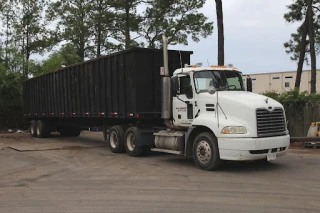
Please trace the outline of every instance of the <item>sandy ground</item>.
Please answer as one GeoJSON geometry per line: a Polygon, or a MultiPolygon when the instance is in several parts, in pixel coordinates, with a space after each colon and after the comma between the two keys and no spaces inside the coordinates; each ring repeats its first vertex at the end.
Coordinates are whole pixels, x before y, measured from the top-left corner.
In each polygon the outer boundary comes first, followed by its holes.
{"type": "Polygon", "coordinates": [[[208,172],[199,170],[195,165],[192,159],[186,159],[180,156],[158,153],[152,153],[148,156],[139,158],[132,158],[125,154],[112,154],[102,141],[102,133],[91,133],[87,132],[76,138],[65,138],[54,134],[52,138],[46,139],[31,138],[28,134],[0,134],[0,212],[26,213],[51,212],[196,212],[291,212],[319,212],[320,206],[320,153],[318,149],[301,149],[300,144],[295,144],[288,155],[268,164],[263,164],[255,162],[225,162],[220,171],[208,172]]]}

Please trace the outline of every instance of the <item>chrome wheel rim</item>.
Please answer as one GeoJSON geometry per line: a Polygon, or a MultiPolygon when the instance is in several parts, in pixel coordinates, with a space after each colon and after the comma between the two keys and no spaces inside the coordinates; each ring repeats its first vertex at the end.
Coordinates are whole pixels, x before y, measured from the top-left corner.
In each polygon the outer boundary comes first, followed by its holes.
{"type": "Polygon", "coordinates": [[[112,148],[116,148],[118,143],[118,139],[117,135],[113,130],[110,134],[110,144],[112,148]]]}
{"type": "Polygon", "coordinates": [[[128,149],[131,151],[133,151],[135,148],[135,138],[134,134],[130,133],[127,135],[127,141],[126,139],[128,149]]]}
{"type": "Polygon", "coordinates": [[[212,156],[212,151],[210,145],[207,141],[200,141],[197,145],[196,151],[197,153],[197,157],[199,161],[203,164],[207,164],[210,160],[212,156]]]}

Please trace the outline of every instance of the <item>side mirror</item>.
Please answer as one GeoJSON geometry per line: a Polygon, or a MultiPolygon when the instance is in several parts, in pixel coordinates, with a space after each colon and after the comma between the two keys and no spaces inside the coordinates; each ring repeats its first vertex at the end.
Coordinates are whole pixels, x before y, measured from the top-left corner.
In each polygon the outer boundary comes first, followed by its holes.
{"type": "Polygon", "coordinates": [[[246,80],[247,84],[247,91],[252,92],[252,79],[251,78],[247,78],[246,80]]]}
{"type": "Polygon", "coordinates": [[[216,89],[214,86],[209,86],[208,91],[208,93],[212,95],[216,93],[217,90],[216,89]]]}
{"type": "Polygon", "coordinates": [[[192,99],[193,97],[193,93],[192,86],[190,86],[185,89],[185,94],[188,99],[192,99]]]}
{"type": "Polygon", "coordinates": [[[179,91],[179,80],[177,76],[175,76],[171,78],[171,91],[172,97],[176,97],[179,91]]]}

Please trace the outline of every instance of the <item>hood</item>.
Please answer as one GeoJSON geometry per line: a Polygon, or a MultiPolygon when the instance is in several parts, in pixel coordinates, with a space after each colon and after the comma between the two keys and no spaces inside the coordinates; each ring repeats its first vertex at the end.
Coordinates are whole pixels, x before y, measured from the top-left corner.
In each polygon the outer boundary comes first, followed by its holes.
{"type": "MultiPolygon", "coordinates": [[[[218,91],[219,103],[220,107],[216,107],[216,113],[219,112],[219,120],[220,128],[217,132],[218,136],[224,126],[244,126],[247,130],[247,134],[242,136],[249,137],[257,137],[257,126],[256,109],[263,108],[269,109],[270,107],[275,108],[283,108],[283,106],[278,102],[272,99],[262,95],[244,91],[218,91]]],[[[209,114],[204,110],[208,107],[206,105],[210,103],[215,104],[217,99],[217,93],[211,95],[208,93],[200,93],[198,106],[203,108],[202,115],[200,111],[199,119],[206,120],[209,116],[213,116],[213,114],[209,114]]],[[[203,123],[202,120],[199,124],[203,123]]]]}
{"type": "Polygon", "coordinates": [[[253,93],[244,91],[219,91],[219,102],[222,104],[230,104],[241,105],[247,107],[248,109],[255,110],[258,108],[279,107],[283,108],[283,106],[278,102],[271,98],[267,97],[263,95],[253,93]]]}

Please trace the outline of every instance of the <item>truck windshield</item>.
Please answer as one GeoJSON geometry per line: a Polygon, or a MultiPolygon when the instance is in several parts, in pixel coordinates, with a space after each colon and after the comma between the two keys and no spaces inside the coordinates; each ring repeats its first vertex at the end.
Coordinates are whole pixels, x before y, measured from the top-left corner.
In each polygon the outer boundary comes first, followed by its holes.
{"type": "Polygon", "coordinates": [[[239,90],[244,90],[242,76],[240,72],[236,71],[227,71],[223,70],[219,71],[215,70],[216,71],[211,71],[205,70],[207,71],[201,71],[194,73],[194,77],[195,87],[197,93],[208,92],[209,85],[210,86],[214,86],[217,90],[221,91],[232,90],[230,91],[239,90]]]}

